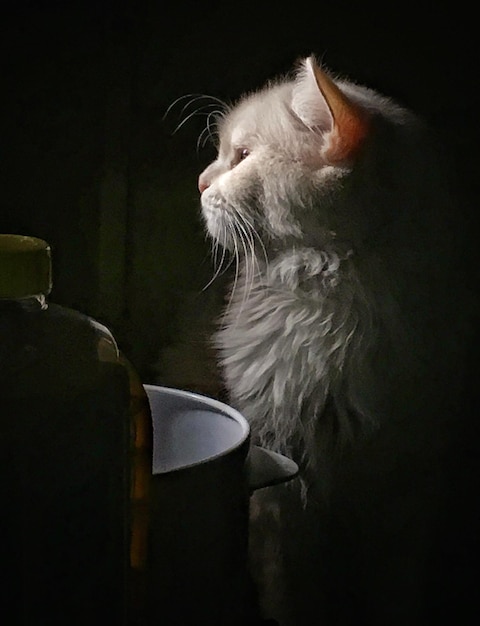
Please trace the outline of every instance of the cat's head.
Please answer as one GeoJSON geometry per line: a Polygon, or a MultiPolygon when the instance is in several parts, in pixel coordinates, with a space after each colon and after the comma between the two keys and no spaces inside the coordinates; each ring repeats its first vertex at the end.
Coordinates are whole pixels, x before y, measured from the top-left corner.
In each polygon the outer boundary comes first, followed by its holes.
{"type": "MultiPolygon", "coordinates": [[[[333,213],[337,211],[339,219],[347,196],[356,194],[355,185],[349,192],[348,176],[368,151],[367,144],[375,129],[380,112],[385,108],[390,116],[402,117],[401,110],[370,90],[345,82],[334,81],[317,63],[312,56],[302,61],[294,78],[271,83],[262,90],[244,97],[218,120],[218,157],[200,175],[198,184],[201,195],[202,212],[209,234],[225,247],[242,252],[245,242],[251,249],[260,239],[264,247],[281,247],[286,241],[314,239],[315,244],[333,230],[338,230],[338,221],[333,213]]],[[[355,216],[351,214],[352,223],[355,228],[355,216]]]]}

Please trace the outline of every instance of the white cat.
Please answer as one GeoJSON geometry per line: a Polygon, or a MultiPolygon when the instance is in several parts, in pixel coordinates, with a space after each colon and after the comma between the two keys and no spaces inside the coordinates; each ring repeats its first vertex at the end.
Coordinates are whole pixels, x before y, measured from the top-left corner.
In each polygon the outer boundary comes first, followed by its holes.
{"type": "Polygon", "coordinates": [[[218,116],[218,156],[198,178],[203,218],[211,238],[233,254],[238,265],[229,301],[215,340],[230,401],[250,420],[254,441],[294,458],[301,467],[300,477],[290,484],[261,490],[252,497],[251,561],[263,615],[289,626],[344,624],[384,626],[430,624],[451,605],[438,594],[444,574],[434,564],[443,550],[439,519],[445,518],[449,434],[462,392],[463,334],[465,323],[460,302],[462,277],[454,209],[437,148],[427,129],[409,112],[371,90],[347,81],[334,80],[311,56],[301,62],[295,75],[268,84],[262,91],[248,95],[218,116]]]}

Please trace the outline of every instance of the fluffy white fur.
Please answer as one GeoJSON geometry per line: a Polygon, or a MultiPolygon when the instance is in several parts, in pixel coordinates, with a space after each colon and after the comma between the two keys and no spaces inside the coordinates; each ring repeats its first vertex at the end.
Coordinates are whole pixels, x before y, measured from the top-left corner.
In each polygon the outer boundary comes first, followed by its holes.
{"type": "Polygon", "coordinates": [[[352,125],[324,93],[322,80],[332,81],[311,58],[303,60],[296,75],[270,84],[261,91],[248,95],[219,118],[219,156],[199,177],[203,218],[213,240],[233,253],[237,264],[235,281],[216,341],[230,400],[250,421],[254,440],[293,457],[301,466],[301,476],[294,483],[260,491],[252,501],[252,561],[264,613],[292,626],[361,623],[382,626],[421,624],[425,609],[421,593],[430,524],[439,505],[437,500],[448,419],[461,392],[461,327],[453,294],[459,283],[451,269],[455,261],[454,219],[435,148],[425,128],[407,111],[371,90],[346,81],[334,81],[334,93],[367,130],[354,141],[344,136],[352,125]],[[351,610],[342,605],[340,587],[352,588],[351,610]],[[400,483],[403,500],[398,505],[400,483]]]}

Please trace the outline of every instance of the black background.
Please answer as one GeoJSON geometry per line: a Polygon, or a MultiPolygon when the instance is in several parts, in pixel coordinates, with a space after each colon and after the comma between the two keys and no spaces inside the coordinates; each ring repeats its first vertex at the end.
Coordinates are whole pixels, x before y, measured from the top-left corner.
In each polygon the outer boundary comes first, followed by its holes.
{"type": "MultiPolygon", "coordinates": [[[[452,3],[305,2],[293,0],[286,2],[182,2],[143,0],[123,0],[118,2],[13,0],[1,4],[0,187],[0,231],[44,237],[52,246],[54,262],[53,300],[87,313],[108,324],[146,382],[164,382],[156,367],[161,353],[180,342],[186,325],[209,313],[211,296],[201,291],[213,271],[200,218],[197,177],[213,153],[207,148],[197,152],[196,142],[206,120],[197,117],[173,135],[180,111],[176,108],[163,120],[164,113],[175,99],[189,93],[205,93],[230,101],[291,68],[299,57],[314,53],[333,71],[383,92],[426,118],[437,129],[465,197],[459,218],[476,243],[479,179],[478,28],[474,4],[452,3]]],[[[455,458],[451,490],[458,494],[458,513],[451,522],[466,547],[459,560],[476,568],[478,549],[478,480],[473,480],[477,472],[478,410],[472,405],[464,452],[455,458]]],[[[471,587],[459,584],[458,597],[474,599],[477,591],[473,576],[471,587]]],[[[175,370],[166,381],[177,387],[189,382],[175,370]]],[[[472,290],[476,291],[477,268],[472,268],[472,290]]],[[[472,348],[472,369],[477,369],[477,350],[472,348]]],[[[472,391],[476,399],[477,378],[472,376],[472,391]]]]}
{"type": "MultiPolygon", "coordinates": [[[[162,118],[167,108],[178,96],[201,92],[229,100],[292,68],[298,58],[313,52],[336,73],[373,87],[424,116],[439,132],[465,192],[465,228],[474,228],[478,189],[478,36],[473,7],[467,10],[458,3],[395,3],[287,2],[165,2],[147,0],[112,2],[19,1],[1,4],[2,73],[0,231],[30,234],[48,239],[53,248],[55,285],[52,299],[79,309],[108,323],[146,381],[154,379],[154,365],[160,351],[179,335],[178,313],[185,305],[185,294],[200,293],[211,272],[208,247],[201,227],[196,177],[211,156],[210,149],[196,151],[196,142],[205,118],[195,118],[174,135],[179,109],[162,118]]],[[[194,306],[202,306],[200,295],[194,306]]]]}

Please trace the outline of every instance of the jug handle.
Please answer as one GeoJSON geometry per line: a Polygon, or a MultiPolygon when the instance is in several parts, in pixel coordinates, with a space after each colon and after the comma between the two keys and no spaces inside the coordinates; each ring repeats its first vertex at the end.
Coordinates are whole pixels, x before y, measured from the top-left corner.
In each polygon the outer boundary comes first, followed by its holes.
{"type": "Polygon", "coordinates": [[[247,459],[247,466],[248,484],[251,492],[261,488],[287,482],[297,476],[299,469],[297,464],[292,460],[280,454],[256,445],[251,445],[247,459]]]}

